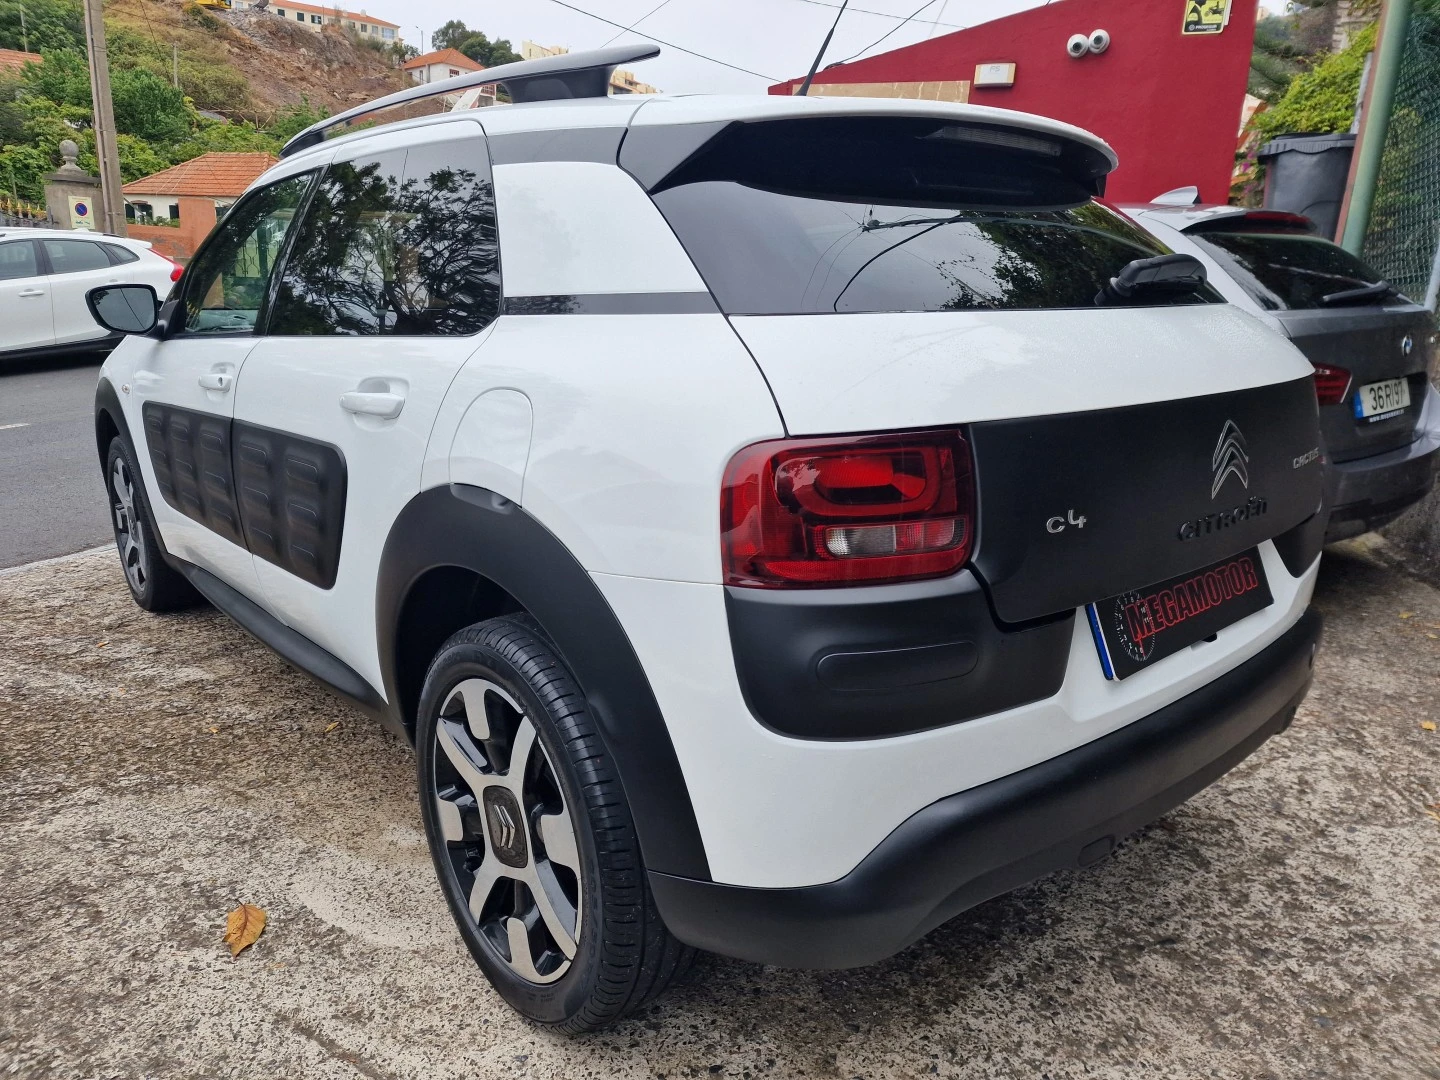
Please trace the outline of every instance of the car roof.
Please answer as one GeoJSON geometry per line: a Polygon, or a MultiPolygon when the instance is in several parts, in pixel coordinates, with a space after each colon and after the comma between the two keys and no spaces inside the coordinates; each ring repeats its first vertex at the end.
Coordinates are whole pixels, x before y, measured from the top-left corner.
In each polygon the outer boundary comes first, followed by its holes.
{"type": "Polygon", "coordinates": [[[478,123],[488,136],[582,129],[603,129],[696,125],[817,117],[915,117],[948,120],[1004,130],[1029,132],[1081,145],[1107,162],[1109,171],[1118,166],[1118,157],[1109,144],[1089,131],[1047,117],[992,107],[944,102],[883,98],[837,98],[761,95],[654,95],[618,96],[530,102],[466,109],[360,128],[292,152],[255,181],[254,187],[313,167],[344,146],[384,131],[424,128],[447,123],[478,123]]]}
{"type": "Polygon", "coordinates": [[[0,241],[30,238],[51,238],[86,239],[111,243],[137,245],[147,247],[151,246],[149,241],[109,235],[85,229],[66,230],[51,228],[22,226],[20,227],[0,228],[0,241]]]}

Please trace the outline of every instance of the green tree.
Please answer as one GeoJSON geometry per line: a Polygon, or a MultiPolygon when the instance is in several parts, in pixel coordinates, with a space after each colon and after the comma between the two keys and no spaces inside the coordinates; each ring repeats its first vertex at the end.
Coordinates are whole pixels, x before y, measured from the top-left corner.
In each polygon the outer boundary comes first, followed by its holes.
{"type": "Polygon", "coordinates": [[[301,104],[278,114],[264,129],[281,144],[311,125],[330,116],[329,110],[323,107],[315,108],[307,98],[302,98],[301,104]]]}
{"type": "Polygon", "coordinates": [[[458,48],[472,33],[461,20],[452,19],[445,23],[431,35],[430,44],[431,49],[436,51],[448,48],[458,48]]]}
{"type": "Polygon", "coordinates": [[[39,53],[54,50],[84,48],[83,18],[81,6],[76,0],[0,0],[0,48],[23,49],[28,45],[29,51],[39,53]],[[24,13],[24,27],[22,31],[21,9],[24,13]]]}
{"type": "Polygon", "coordinates": [[[1376,31],[1373,25],[1355,35],[1345,50],[1326,57],[1310,70],[1296,76],[1278,102],[1255,118],[1254,127],[1264,139],[1283,133],[1330,133],[1347,131],[1352,123],[1366,54],[1374,49],[1376,31]]]}
{"type": "Polygon", "coordinates": [[[521,60],[520,55],[513,50],[508,39],[497,39],[492,42],[482,32],[474,32],[462,41],[458,48],[466,56],[485,67],[492,67],[521,60]]]}
{"type": "Polygon", "coordinates": [[[148,71],[139,69],[112,71],[111,80],[116,130],[159,143],[174,143],[187,137],[191,130],[194,114],[183,93],[148,71]]]}

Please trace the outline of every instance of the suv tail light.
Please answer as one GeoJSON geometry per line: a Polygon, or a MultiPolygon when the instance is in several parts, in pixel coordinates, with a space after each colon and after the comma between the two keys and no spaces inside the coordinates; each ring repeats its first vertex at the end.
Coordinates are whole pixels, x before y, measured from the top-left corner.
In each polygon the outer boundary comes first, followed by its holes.
{"type": "Polygon", "coordinates": [[[1342,403],[1349,389],[1352,377],[1349,370],[1334,366],[1315,364],[1315,385],[1317,400],[1320,405],[1330,405],[1342,403]]]}
{"type": "Polygon", "coordinates": [[[721,515],[724,574],[726,584],[773,588],[874,584],[948,575],[959,569],[970,555],[974,529],[974,486],[969,448],[958,430],[863,437],[779,440],[747,446],[730,461],[723,484],[721,515]]]}
{"type": "Polygon", "coordinates": [[[182,277],[184,268],[182,264],[171,258],[157,252],[161,258],[171,264],[170,281],[177,282],[182,277]]]}

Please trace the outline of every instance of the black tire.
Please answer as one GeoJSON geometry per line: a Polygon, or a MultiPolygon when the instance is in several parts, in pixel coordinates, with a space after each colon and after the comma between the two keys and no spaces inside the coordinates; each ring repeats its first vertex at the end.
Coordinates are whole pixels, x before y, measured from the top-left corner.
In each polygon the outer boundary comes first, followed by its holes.
{"type": "Polygon", "coordinates": [[[154,527],[140,472],[129,447],[120,436],[111,440],[106,459],[105,482],[111,510],[112,524],[126,582],[137,605],[149,612],[167,612],[193,607],[203,602],[203,598],[182,575],[165,561],[154,527]]]}
{"type": "Polygon", "coordinates": [[[456,633],[442,646],[427,674],[420,701],[416,735],[420,800],[426,834],[444,895],[468,949],[497,992],[526,1018],[568,1034],[598,1029],[659,995],[695,954],[671,936],[659,917],[649,888],[631,815],[615,770],[576,682],[533,622],[523,615],[484,621],[456,633]],[[524,825],[512,841],[507,807],[517,808],[524,825]],[[559,942],[578,925],[572,957],[559,942]],[[518,805],[497,788],[520,790],[518,805]],[[516,751],[523,755],[517,775],[511,776],[516,751]],[[536,740],[523,733],[526,720],[532,721],[536,740]],[[515,965],[528,968],[542,983],[521,974],[515,965]],[[562,815],[571,827],[568,834],[554,820],[562,815]],[[567,858],[579,862],[577,874],[566,865],[567,858]],[[515,883],[521,875],[538,884],[515,883]]]}

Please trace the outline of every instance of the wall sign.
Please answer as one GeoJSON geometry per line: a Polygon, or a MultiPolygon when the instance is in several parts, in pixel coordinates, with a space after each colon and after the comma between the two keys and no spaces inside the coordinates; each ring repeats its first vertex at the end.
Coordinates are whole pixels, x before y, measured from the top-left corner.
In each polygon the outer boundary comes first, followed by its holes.
{"type": "Polygon", "coordinates": [[[984,63],[976,65],[973,85],[977,88],[990,87],[1009,87],[1015,84],[1016,63],[984,63]]]}
{"type": "Polygon", "coordinates": [[[91,200],[83,197],[69,196],[68,201],[70,211],[71,225],[72,229],[94,229],[94,209],[91,200]]]}
{"type": "Polygon", "coordinates": [[[1218,34],[1222,32],[1229,20],[1230,8],[1230,0],[1184,0],[1184,16],[1181,33],[1188,35],[1197,34],[1218,34]]]}

